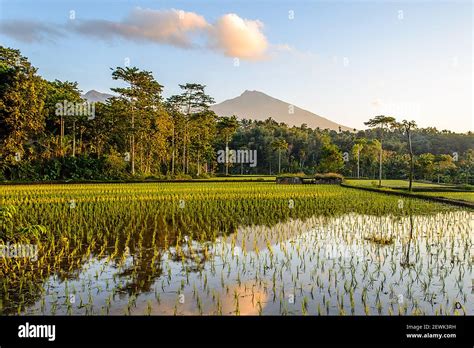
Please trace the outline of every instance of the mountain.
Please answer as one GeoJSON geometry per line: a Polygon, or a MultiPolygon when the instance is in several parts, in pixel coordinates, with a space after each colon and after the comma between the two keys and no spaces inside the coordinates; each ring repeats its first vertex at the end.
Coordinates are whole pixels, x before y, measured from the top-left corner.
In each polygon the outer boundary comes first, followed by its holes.
{"type": "Polygon", "coordinates": [[[82,98],[87,100],[89,102],[105,102],[108,98],[113,97],[113,95],[99,92],[95,90],[91,90],[81,96],[82,98]]]}
{"type": "Polygon", "coordinates": [[[352,128],[340,125],[330,120],[281,100],[277,99],[258,91],[249,91],[247,90],[236,98],[230,99],[214,105],[210,107],[218,116],[230,116],[234,115],[241,119],[265,120],[270,117],[279,123],[283,122],[290,126],[298,126],[305,124],[311,128],[329,129],[338,131],[340,126],[342,130],[352,130],[352,128]]]}

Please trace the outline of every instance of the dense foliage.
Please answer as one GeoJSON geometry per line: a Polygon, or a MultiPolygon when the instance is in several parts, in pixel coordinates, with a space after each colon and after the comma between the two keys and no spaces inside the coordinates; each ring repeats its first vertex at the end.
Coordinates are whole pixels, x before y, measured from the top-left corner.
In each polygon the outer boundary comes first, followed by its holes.
{"type": "Polygon", "coordinates": [[[132,68],[117,68],[112,70],[112,76],[118,85],[112,89],[116,96],[103,103],[94,104],[92,115],[78,112],[77,106],[84,102],[76,82],[62,81],[46,81],[19,51],[0,46],[0,179],[9,180],[122,179],[130,177],[189,178],[221,174],[270,174],[303,172],[307,174],[335,172],[354,177],[378,178],[380,171],[383,178],[405,178],[409,176],[411,158],[415,179],[453,182],[472,183],[474,176],[474,136],[471,132],[459,134],[433,128],[409,129],[410,148],[405,134],[394,128],[375,127],[367,130],[341,131],[311,129],[305,126],[293,127],[277,123],[270,118],[265,121],[238,120],[228,115],[216,115],[209,107],[215,101],[205,93],[205,86],[193,83],[181,84],[182,93],[164,100],[162,96],[163,86],[156,81],[151,72],[132,68]],[[257,160],[254,166],[245,163],[217,162],[217,151],[227,149],[234,150],[257,150],[257,160]],[[74,102],[72,112],[58,112],[58,105],[74,102]],[[378,166],[381,157],[383,172],[378,166]]]}

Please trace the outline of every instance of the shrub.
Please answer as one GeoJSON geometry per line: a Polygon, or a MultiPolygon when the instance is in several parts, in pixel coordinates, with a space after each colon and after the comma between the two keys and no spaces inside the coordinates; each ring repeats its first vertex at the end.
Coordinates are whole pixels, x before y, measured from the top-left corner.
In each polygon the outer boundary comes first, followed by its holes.
{"type": "Polygon", "coordinates": [[[200,175],[196,175],[196,178],[201,179],[207,179],[211,178],[211,175],[207,173],[201,173],[200,175]]]}
{"type": "Polygon", "coordinates": [[[174,177],[175,180],[192,180],[192,176],[187,174],[179,173],[177,174],[175,174],[174,177]]]}
{"type": "Polygon", "coordinates": [[[111,151],[111,153],[105,157],[105,173],[108,178],[119,179],[125,178],[127,175],[127,171],[128,163],[124,161],[123,157],[116,151],[111,151]]]}
{"type": "Polygon", "coordinates": [[[308,176],[306,174],[302,172],[297,172],[299,173],[290,173],[280,174],[276,177],[297,177],[304,178],[308,176]]]}
{"type": "Polygon", "coordinates": [[[84,155],[73,157],[66,157],[27,161],[23,161],[9,166],[4,166],[3,175],[7,180],[34,181],[78,180],[95,180],[120,179],[126,176],[126,168],[127,164],[119,157],[113,154],[106,157],[95,158],[84,155]]]}
{"type": "Polygon", "coordinates": [[[328,173],[318,173],[314,175],[315,179],[340,179],[342,180],[344,178],[343,175],[337,173],[333,173],[332,172],[328,173]]]}

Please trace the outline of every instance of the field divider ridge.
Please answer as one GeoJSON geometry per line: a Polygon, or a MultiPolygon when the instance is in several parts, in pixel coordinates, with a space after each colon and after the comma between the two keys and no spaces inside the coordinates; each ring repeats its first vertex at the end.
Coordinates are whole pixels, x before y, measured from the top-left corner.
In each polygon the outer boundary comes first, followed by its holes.
{"type": "Polygon", "coordinates": [[[365,187],[357,186],[341,183],[340,186],[350,188],[373,192],[375,192],[392,195],[410,198],[417,198],[437,202],[459,206],[474,209],[474,203],[469,202],[465,201],[451,199],[442,197],[422,195],[422,194],[402,192],[393,190],[388,188],[378,189],[380,188],[365,187]]]}

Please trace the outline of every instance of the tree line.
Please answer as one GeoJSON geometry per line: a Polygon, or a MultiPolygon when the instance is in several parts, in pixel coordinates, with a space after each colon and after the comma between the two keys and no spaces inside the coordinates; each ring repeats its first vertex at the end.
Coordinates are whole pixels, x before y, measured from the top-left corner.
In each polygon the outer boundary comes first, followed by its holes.
{"type": "Polygon", "coordinates": [[[114,96],[103,103],[88,104],[82,98],[77,82],[55,80],[50,82],[38,75],[37,70],[19,50],[0,46],[0,180],[34,180],[158,178],[183,178],[238,174],[320,173],[337,172],[346,176],[377,179],[388,178],[409,178],[445,182],[472,183],[474,176],[474,135],[470,132],[461,134],[429,128],[418,128],[414,122],[405,120],[400,122],[389,116],[377,116],[367,122],[368,129],[351,132],[309,128],[305,125],[291,127],[268,118],[264,121],[238,120],[235,116],[215,114],[209,107],[215,102],[205,91],[205,86],[197,83],[180,84],[181,93],[165,99],[162,94],[164,87],[156,80],[151,72],[132,67],[118,67],[111,70],[111,75],[117,86],[113,87],[114,96]],[[218,161],[216,153],[222,149],[241,150],[256,150],[257,158],[255,165],[218,161]]]}

